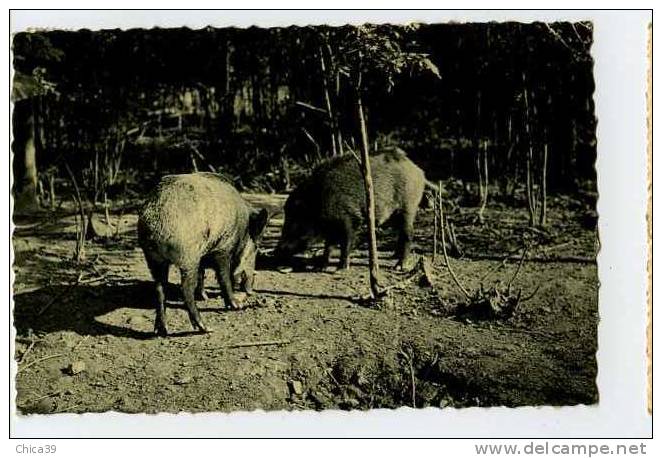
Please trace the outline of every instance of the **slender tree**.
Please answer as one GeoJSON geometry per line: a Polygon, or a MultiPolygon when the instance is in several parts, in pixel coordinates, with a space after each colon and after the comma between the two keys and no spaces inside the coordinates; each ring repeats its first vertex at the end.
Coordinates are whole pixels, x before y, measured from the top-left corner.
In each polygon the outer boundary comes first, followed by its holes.
{"type": "Polygon", "coordinates": [[[406,70],[430,72],[439,77],[439,71],[426,54],[406,49],[407,40],[405,35],[415,29],[415,26],[400,27],[388,25],[364,25],[355,27],[351,26],[336,29],[334,38],[335,50],[331,54],[340,67],[342,72],[350,76],[348,80],[358,121],[361,150],[360,164],[364,182],[368,224],[370,285],[372,298],[377,298],[380,294],[380,279],[376,239],[375,202],[370,161],[370,144],[364,106],[363,95],[366,89],[365,81],[369,78],[377,87],[371,88],[390,91],[396,83],[396,78],[406,70]]]}

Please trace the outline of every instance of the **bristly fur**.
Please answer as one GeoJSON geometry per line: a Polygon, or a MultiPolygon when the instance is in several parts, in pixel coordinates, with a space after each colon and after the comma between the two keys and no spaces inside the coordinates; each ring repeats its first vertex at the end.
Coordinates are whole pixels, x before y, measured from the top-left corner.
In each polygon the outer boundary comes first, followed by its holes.
{"type": "Polygon", "coordinates": [[[139,237],[142,247],[158,257],[166,259],[180,267],[194,266],[211,249],[228,251],[233,260],[237,259],[246,242],[251,209],[235,189],[221,177],[208,173],[186,175],[172,175],[164,177],[149,197],[140,215],[139,222],[139,237]]]}
{"type": "MultiPolygon", "coordinates": [[[[354,155],[344,155],[329,159],[315,168],[311,175],[290,194],[285,205],[285,220],[278,250],[285,255],[305,249],[306,245],[321,238],[329,245],[340,243],[341,247],[353,244],[355,230],[365,221],[366,211],[365,189],[360,165],[354,155]]],[[[375,200],[375,223],[380,226],[393,217],[397,220],[401,234],[399,245],[400,258],[405,259],[413,233],[413,224],[426,182],[423,171],[411,161],[403,150],[397,147],[392,147],[381,150],[370,159],[375,200]]]]}

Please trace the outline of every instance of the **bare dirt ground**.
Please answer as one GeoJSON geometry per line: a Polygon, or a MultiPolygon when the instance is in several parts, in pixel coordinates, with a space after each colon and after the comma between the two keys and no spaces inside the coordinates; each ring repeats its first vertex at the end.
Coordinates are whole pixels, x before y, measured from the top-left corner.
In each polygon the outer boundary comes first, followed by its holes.
{"type": "MultiPolygon", "coordinates": [[[[545,230],[528,230],[525,210],[493,206],[486,210],[486,225],[476,223],[474,208],[459,208],[451,215],[465,256],[450,263],[468,289],[508,282],[517,268],[519,252],[524,239],[533,245],[513,286],[523,289],[523,297],[540,290],[507,320],[480,320],[456,316],[454,308],[464,300],[439,256],[432,270],[433,287],[405,281],[410,274],[393,270],[391,233],[380,234],[380,257],[386,284],[401,284],[379,308],[369,307],[356,299],[368,293],[366,252],[363,246],[354,253],[351,270],[339,273],[301,268],[282,274],[268,259],[279,234],[283,216],[273,216],[264,241],[256,283],[256,295],[244,299],[246,309],[228,312],[223,306],[215,280],[208,271],[210,300],[198,304],[205,320],[216,331],[202,335],[193,333],[178,290],[179,274],[173,269],[167,320],[172,337],[158,338],[152,334],[154,316],[151,280],[135,236],[136,210],[124,212],[119,238],[88,242],[86,262],[80,266],[70,261],[75,239],[72,211],[18,220],[14,238],[14,315],[16,331],[17,405],[21,413],[96,412],[113,410],[127,412],[225,411],[263,409],[360,409],[403,406],[434,407],[553,405],[591,404],[597,402],[596,365],[598,310],[597,298],[596,233],[580,207],[560,198],[550,203],[550,227],[545,230]]],[[[432,210],[420,210],[417,226],[416,252],[430,256],[432,249],[432,210]]],[[[277,210],[285,196],[247,195],[250,200],[277,210]]]]}

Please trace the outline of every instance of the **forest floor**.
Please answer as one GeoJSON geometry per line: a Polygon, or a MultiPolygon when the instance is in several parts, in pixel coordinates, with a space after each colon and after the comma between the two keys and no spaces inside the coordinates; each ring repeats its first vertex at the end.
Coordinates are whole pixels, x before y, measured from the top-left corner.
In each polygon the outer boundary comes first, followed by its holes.
{"type": "MultiPolygon", "coordinates": [[[[75,219],[71,210],[18,219],[14,237],[14,307],[17,407],[21,413],[93,412],[112,410],[126,412],[228,411],[262,409],[355,409],[434,406],[438,407],[596,404],[596,362],[598,313],[597,234],[591,214],[569,198],[551,200],[547,229],[528,229],[526,210],[495,204],[486,209],[484,225],[476,221],[476,208],[458,208],[450,215],[465,256],[449,261],[460,280],[469,290],[507,284],[517,269],[523,243],[531,246],[512,287],[525,297],[539,291],[506,319],[482,319],[456,313],[456,307],[465,301],[439,255],[426,278],[435,286],[412,280],[412,274],[393,270],[392,235],[387,229],[379,234],[380,262],[386,285],[399,285],[378,308],[357,300],[368,293],[366,246],[357,247],[348,272],[315,271],[302,266],[289,272],[272,265],[268,258],[280,232],[282,215],[274,215],[266,232],[256,279],[256,295],[243,298],[246,308],[236,312],[225,310],[212,272],[208,272],[209,301],[197,304],[214,333],[193,334],[178,290],[179,274],[173,268],[167,321],[172,337],[158,338],[153,335],[154,315],[151,280],[135,236],[136,210],[111,213],[111,220],[122,220],[117,237],[87,242],[86,262],[78,265],[71,260],[75,239],[75,219]]],[[[415,253],[431,256],[433,211],[422,208],[417,219],[415,253]]],[[[247,199],[275,210],[283,205],[285,195],[247,195],[247,199]]]]}

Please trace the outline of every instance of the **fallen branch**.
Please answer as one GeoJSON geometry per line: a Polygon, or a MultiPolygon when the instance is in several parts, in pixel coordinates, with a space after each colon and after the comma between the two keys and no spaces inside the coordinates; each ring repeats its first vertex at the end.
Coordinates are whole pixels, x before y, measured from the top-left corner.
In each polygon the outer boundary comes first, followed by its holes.
{"type": "Polygon", "coordinates": [[[284,340],[269,340],[265,341],[245,342],[234,344],[227,345],[220,348],[240,348],[247,347],[262,346],[283,345],[291,343],[291,341],[286,339],[284,340]]]}

